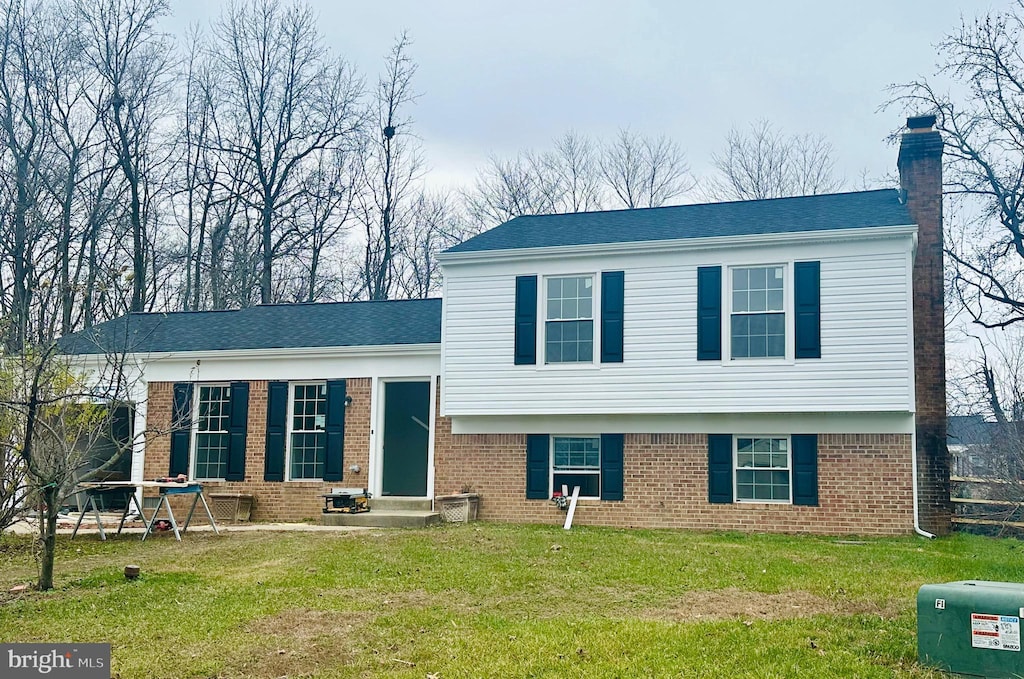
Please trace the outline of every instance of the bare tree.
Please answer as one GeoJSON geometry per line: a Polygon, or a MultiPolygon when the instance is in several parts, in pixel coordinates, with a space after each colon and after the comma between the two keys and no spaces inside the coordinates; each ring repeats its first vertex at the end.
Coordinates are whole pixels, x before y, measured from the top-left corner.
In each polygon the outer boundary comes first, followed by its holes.
{"type": "Polygon", "coordinates": [[[323,44],[313,12],[305,5],[295,4],[285,7],[276,0],[254,0],[231,5],[214,25],[214,54],[225,81],[218,107],[223,110],[222,139],[215,148],[236,167],[245,186],[240,196],[246,209],[252,212],[259,236],[261,264],[259,282],[260,302],[274,302],[274,267],[277,260],[288,253],[298,238],[294,223],[284,217],[305,192],[304,172],[318,153],[352,146],[352,137],[362,123],[357,105],[362,83],[343,60],[330,57],[323,44]]]}
{"type": "Polygon", "coordinates": [[[330,262],[325,261],[332,245],[346,234],[353,211],[359,173],[359,160],[357,154],[337,150],[319,154],[315,166],[306,176],[307,188],[299,205],[298,226],[301,244],[299,263],[304,271],[304,293],[300,299],[306,303],[333,298],[341,291],[337,289],[338,278],[328,273],[330,262]]]}
{"type": "Polygon", "coordinates": [[[48,115],[46,98],[39,86],[43,79],[45,45],[42,28],[42,15],[38,7],[27,7],[19,0],[10,0],[2,7],[0,43],[0,122],[7,167],[6,178],[9,230],[4,239],[3,255],[10,265],[11,295],[4,297],[8,326],[5,333],[6,346],[16,352],[30,340],[30,315],[34,307],[33,298],[38,282],[36,269],[41,233],[46,228],[42,202],[46,181],[44,177],[48,115]]]}
{"type": "Polygon", "coordinates": [[[88,32],[88,45],[85,53],[103,85],[93,102],[102,119],[108,142],[114,153],[128,192],[128,221],[131,244],[131,311],[145,311],[155,282],[149,275],[153,262],[149,256],[155,225],[147,218],[153,215],[147,208],[147,177],[154,171],[156,123],[162,114],[168,92],[171,46],[169,38],[158,30],[157,23],[170,11],[166,0],[77,0],[76,8],[81,21],[88,32]]]}
{"type": "Polygon", "coordinates": [[[767,121],[762,120],[752,125],[749,132],[744,133],[734,129],[727,135],[725,151],[712,155],[712,163],[719,174],[706,180],[703,190],[704,198],[714,201],[739,200],[753,200],[834,192],[841,189],[844,183],[842,179],[836,176],[832,145],[822,137],[811,135],[787,135],[777,130],[767,121]]]}
{"type": "Polygon", "coordinates": [[[954,95],[931,80],[922,79],[891,87],[894,103],[914,112],[935,112],[937,119],[936,127],[944,136],[945,196],[963,218],[948,241],[947,253],[955,267],[955,292],[975,322],[986,327],[1008,326],[1024,320],[1024,277],[1020,276],[1024,260],[1024,108],[1024,53],[1020,47],[1024,34],[1024,1],[1015,0],[1010,9],[991,13],[966,22],[939,44],[941,66],[936,78],[953,80],[960,94],[954,95]]]}
{"type": "Polygon", "coordinates": [[[556,139],[552,150],[539,153],[524,150],[508,161],[492,157],[478,176],[474,188],[464,193],[464,200],[473,231],[479,231],[521,215],[578,212],[602,209],[605,202],[605,190],[600,170],[598,153],[589,137],[570,131],[556,139]]]}
{"type": "Polygon", "coordinates": [[[448,193],[424,193],[418,196],[411,210],[411,218],[398,235],[396,250],[398,262],[398,287],[405,298],[426,298],[440,293],[442,278],[436,254],[464,240],[465,219],[459,212],[454,197],[448,193]]]}
{"type": "Polygon", "coordinates": [[[620,206],[628,209],[661,206],[693,189],[696,183],[691,175],[682,150],[677,143],[664,136],[656,137],[646,137],[623,128],[613,142],[604,146],[601,155],[600,167],[602,176],[620,206]]]}
{"type": "Polygon", "coordinates": [[[419,98],[412,85],[417,66],[408,53],[412,41],[404,32],[396,41],[385,61],[385,69],[378,81],[371,107],[373,124],[362,153],[362,189],[359,194],[356,218],[364,228],[365,246],[362,284],[367,297],[372,300],[386,300],[392,295],[395,275],[395,237],[409,200],[413,185],[423,172],[423,163],[420,145],[410,129],[413,122],[407,110],[419,98]]]}

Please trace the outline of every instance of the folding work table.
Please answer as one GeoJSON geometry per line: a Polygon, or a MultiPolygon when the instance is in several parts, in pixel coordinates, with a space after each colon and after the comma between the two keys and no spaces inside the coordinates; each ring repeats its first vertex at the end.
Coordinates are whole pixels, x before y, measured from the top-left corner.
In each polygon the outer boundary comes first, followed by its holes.
{"type": "Polygon", "coordinates": [[[96,518],[100,536],[103,541],[106,537],[95,500],[99,494],[119,489],[126,493],[130,489],[129,499],[121,516],[117,532],[120,533],[133,502],[146,523],[146,529],[142,537],[143,541],[150,535],[158,518],[161,508],[165,508],[177,541],[181,541],[181,533],[186,531],[190,523],[197,505],[201,501],[213,531],[219,535],[219,531],[203,492],[201,484],[196,482],[122,481],[105,481],[103,482],[85,482],[78,484],[87,494],[88,499],[79,516],[71,539],[76,535],[84,516],[91,508],[96,518]],[[168,496],[193,494],[193,499],[185,523],[180,529],[172,510],[168,496]],[[136,489],[157,488],[159,492],[159,501],[148,522],[136,496],[136,489]]]}

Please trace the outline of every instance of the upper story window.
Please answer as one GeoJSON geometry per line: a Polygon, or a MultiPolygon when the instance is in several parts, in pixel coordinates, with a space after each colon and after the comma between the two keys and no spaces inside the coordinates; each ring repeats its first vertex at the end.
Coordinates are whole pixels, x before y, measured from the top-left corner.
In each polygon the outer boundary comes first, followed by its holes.
{"type": "Polygon", "coordinates": [[[736,488],[736,501],[775,502],[791,502],[790,486],[790,449],[788,437],[746,437],[736,436],[735,440],[736,488]]]}
{"type": "Polygon", "coordinates": [[[292,395],[291,417],[289,419],[289,476],[290,480],[322,479],[324,475],[324,468],[326,456],[326,434],[325,430],[327,398],[325,383],[296,383],[291,385],[292,395]]]}
{"type": "Polygon", "coordinates": [[[194,466],[193,477],[200,479],[225,479],[227,472],[230,435],[229,429],[230,411],[230,386],[226,384],[199,386],[194,423],[194,466]]]}
{"type": "Polygon", "coordinates": [[[579,276],[549,277],[546,281],[545,363],[592,363],[594,354],[594,276],[579,276]]]}
{"type": "Polygon", "coordinates": [[[730,342],[732,358],[786,357],[785,280],[785,267],[777,266],[732,267],[732,303],[730,319],[730,342]]]}

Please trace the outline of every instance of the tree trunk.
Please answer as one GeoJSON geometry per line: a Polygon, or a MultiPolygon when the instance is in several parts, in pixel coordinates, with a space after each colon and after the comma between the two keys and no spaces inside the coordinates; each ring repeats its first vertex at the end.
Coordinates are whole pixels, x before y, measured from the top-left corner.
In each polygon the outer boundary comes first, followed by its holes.
{"type": "Polygon", "coordinates": [[[42,497],[45,506],[40,509],[44,515],[40,523],[40,543],[41,549],[39,569],[39,580],[36,588],[41,591],[46,591],[53,588],[53,575],[54,569],[58,508],[58,489],[52,484],[43,490],[42,497]]]}
{"type": "Polygon", "coordinates": [[[273,256],[272,229],[273,205],[272,198],[268,196],[264,199],[261,224],[262,258],[261,281],[261,304],[268,304],[272,303],[272,274],[273,256]]]}

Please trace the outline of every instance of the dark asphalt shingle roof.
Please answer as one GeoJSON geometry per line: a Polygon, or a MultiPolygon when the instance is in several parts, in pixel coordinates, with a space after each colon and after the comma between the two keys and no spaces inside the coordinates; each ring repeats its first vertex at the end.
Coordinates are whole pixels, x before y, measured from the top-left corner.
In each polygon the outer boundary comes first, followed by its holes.
{"type": "Polygon", "coordinates": [[[61,352],[67,354],[138,353],[258,349],[427,344],[439,344],[441,331],[441,299],[370,302],[330,303],[258,306],[239,310],[130,314],[60,339],[61,352]]]}
{"type": "Polygon", "coordinates": [[[657,208],[517,217],[447,250],[452,253],[564,246],[652,241],[723,236],[734,236],[905,225],[914,223],[895,189],[879,190],[749,201],[674,206],[657,208]]]}

